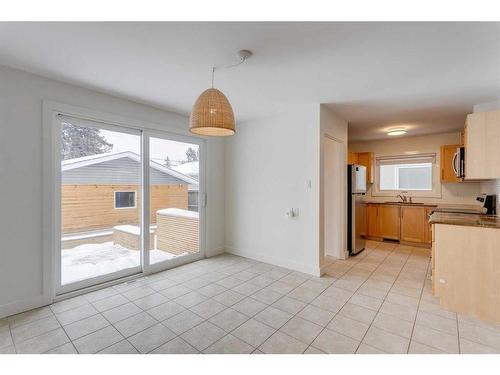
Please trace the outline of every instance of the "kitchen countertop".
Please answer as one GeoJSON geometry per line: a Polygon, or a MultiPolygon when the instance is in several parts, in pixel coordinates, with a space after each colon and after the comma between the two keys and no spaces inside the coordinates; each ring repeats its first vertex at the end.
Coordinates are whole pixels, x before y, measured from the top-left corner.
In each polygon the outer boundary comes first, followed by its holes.
{"type": "Polygon", "coordinates": [[[444,224],[466,226],[470,226],[492,228],[496,228],[500,229],[500,217],[495,215],[473,214],[450,213],[442,212],[434,212],[430,217],[429,223],[434,224],[444,224]]]}
{"type": "Polygon", "coordinates": [[[400,202],[391,202],[389,201],[385,202],[367,201],[366,204],[370,204],[389,205],[403,205],[421,207],[435,207],[439,206],[437,204],[427,203],[422,203],[416,202],[418,203],[400,202]]]}
{"type": "Polygon", "coordinates": [[[483,213],[483,209],[480,205],[462,204],[438,203],[423,203],[419,202],[410,204],[411,203],[400,202],[394,201],[396,202],[387,201],[383,202],[373,201],[365,201],[366,204],[392,205],[400,205],[400,206],[404,205],[418,207],[431,207],[436,208],[436,211],[451,209],[454,210],[464,210],[473,212],[474,211],[479,214],[483,213]]]}

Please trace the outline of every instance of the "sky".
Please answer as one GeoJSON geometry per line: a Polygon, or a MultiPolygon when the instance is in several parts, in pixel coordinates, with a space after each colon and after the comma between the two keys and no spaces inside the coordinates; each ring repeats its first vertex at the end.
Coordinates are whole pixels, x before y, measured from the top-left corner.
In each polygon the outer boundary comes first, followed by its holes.
{"type": "MultiPolygon", "coordinates": [[[[171,161],[186,160],[186,151],[190,146],[196,150],[198,149],[198,145],[180,142],[157,138],[151,138],[150,149],[150,156],[154,161],[161,162],[168,156],[171,161]]],[[[141,136],[100,129],[101,133],[109,143],[113,144],[112,152],[132,151],[139,154],[141,141],[139,137],[141,136]]]]}

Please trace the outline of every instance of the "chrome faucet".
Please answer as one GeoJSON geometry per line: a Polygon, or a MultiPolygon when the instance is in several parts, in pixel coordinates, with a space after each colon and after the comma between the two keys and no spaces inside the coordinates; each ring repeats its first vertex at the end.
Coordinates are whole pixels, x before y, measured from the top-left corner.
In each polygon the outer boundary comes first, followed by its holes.
{"type": "Polygon", "coordinates": [[[399,197],[402,201],[402,202],[406,203],[407,202],[407,198],[404,194],[400,194],[396,196],[399,197]]]}

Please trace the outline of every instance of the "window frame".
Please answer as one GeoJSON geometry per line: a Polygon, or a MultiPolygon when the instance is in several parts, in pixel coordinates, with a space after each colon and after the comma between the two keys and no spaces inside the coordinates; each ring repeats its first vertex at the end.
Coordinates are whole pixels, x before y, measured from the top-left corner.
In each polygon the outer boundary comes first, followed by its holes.
{"type": "Polygon", "coordinates": [[[133,209],[137,208],[137,191],[131,190],[127,190],[121,191],[123,190],[116,190],[118,191],[114,191],[114,209],[120,210],[125,209],[133,209]],[[116,204],[117,201],[116,198],[117,193],[133,193],[134,195],[134,206],[124,207],[117,207],[116,204]]]}
{"type": "Polygon", "coordinates": [[[200,198],[199,191],[197,190],[191,190],[193,191],[188,191],[188,210],[192,212],[191,207],[196,207],[196,211],[193,212],[199,212],[199,205],[200,207],[199,196],[200,198]],[[189,194],[191,193],[196,193],[196,205],[191,205],[189,199],[189,194]]]}
{"type": "Polygon", "coordinates": [[[393,197],[402,194],[409,195],[413,197],[432,198],[442,198],[439,168],[439,153],[413,153],[415,154],[397,155],[392,154],[388,155],[377,155],[375,158],[375,176],[371,191],[372,196],[385,197],[393,197]],[[432,190],[413,190],[409,189],[403,190],[380,190],[380,169],[381,161],[390,159],[394,160],[401,159],[409,162],[412,159],[421,160],[426,158],[431,158],[432,168],[432,190]]]}

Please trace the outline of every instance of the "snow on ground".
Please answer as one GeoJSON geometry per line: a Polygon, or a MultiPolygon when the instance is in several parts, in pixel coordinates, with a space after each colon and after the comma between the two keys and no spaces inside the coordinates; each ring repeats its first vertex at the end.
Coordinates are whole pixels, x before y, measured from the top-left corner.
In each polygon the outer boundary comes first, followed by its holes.
{"type": "MultiPolygon", "coordinates": [[[[106,242],[98,244],[86,244],[78,246],[74,248],[62,250],[62,285],[67,284],[86,279],[111,273],[125,269],[140,266],[140,251],[134,250],[130,250],[112,242],[106,242]]],[[[177,257],[178,256],[159,250],[150,250],[150,262],[155,263],[177,257]]]]}

